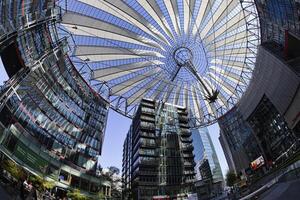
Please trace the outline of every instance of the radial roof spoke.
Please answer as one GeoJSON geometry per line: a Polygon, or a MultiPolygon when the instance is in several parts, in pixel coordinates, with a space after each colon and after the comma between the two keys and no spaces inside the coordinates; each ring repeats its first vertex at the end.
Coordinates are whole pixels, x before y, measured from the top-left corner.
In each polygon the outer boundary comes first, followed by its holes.
{"type": "MultiPolygon", "coordinates": [[[[88,82],[100,82],[106,86],[110,96],[103,96],[112,103],[110,107],[129,117],[133,117],[141,99],[145,97],[189,108],[189,117],[193,126],[203,126],[211,123],[227,111],[231,109],[241,96],[241,92],[236,93],[239,86],[247,87],[254,67],[259,39],[259,29],[250,27],[260,27],[254,3],[250,4],[240,0],[132,0],[128,1],[120,0],[62,0],[58,2],[63,8],[67,4],[68,11],[64,12],[60,28],[71,34],[70,45],[71,50],[69,55],[75,66],[81,68],[77,61],[86,64],[87,68],[79,71],[88,82]]],[[[99,88],[94,84],[94,88],[101,94],[99,88]]]]}
{"type": "Polygon", "coordinates": [[[134,34],[131,34],[118,28],[115,28],[111,27],[113,29],[108,29],[109,27],[106,27],[106,29],[100,29],[92,27],[88,27],[85,25],[83,26],[76,22],[77,23],[71,24],[73,25],[63,24],[65,27],[71,34],[81,36],[86,36],[97,37],[112,40],[126,42],[144,46],[152,47],[157,48],[161,48],[161,46],[160,45],[149,40],[147,40],[143,38],[138,39],[134,34]]]}
{"type": "Polygon", "coordinates": [[[91,46],[76,46],[76,48],[74,54],[75,56],[92,55],[115,55],[113,56],[120,55],[134,55],[142,57],[146,57],[150,56],[155,57],[163,57],[160,53],[152,51],[141,50],[137,49],[130,49],[115,47],[111,47],[91,46]]]}
{"type": "Polygon", "coordinates": [[[103,77],[120,73],[125,72],[131,73],[134,71],[147,67],[155,65],[151,62],[147,61],[142,61],[144,62],[137,62],[132,64],[128,64],[111,67],[104,68],[100,69],[97,69],[92,72],[92,79],[95,79],[103,77]]]}
{"type": "Polygon", "coordinates": [[[213,40],[215,39],[213,38],[217,38],[220,36],[226,35],[227,33],[232,31],[236,29],[245,25],[245,19],[241,16],[243,16],[243,13],[241,12],[239,12],[236,17],[228,19],[226,19],[226,26],[222,26],[214,31],[211,31],[213,32],[207,34],[204,38],[204,40],[207,44],[208,43],[213,40]]]}
{"type": "Polygon", "coordinates": [[[126,80],[122,82],[117,84],[111,88],[112,92],[112,94],[117,94],[117,92],[120,93],[121,91],[124,92],[124,89],[128,88],[128,90],[127,91],[132,88],[135,87],[138,82],[142,81],[146,78],[148,78],[158,73],[159,71],[159,69],[154,69],[149,71],[144,74],[139,74],[137,75],[133,78],[129,78],[126,80]]]}
{"type": "Polygon", "coordinates": [[[160,8],[157,2],[152,0],[146,0],[148,3],[152,8],[156,14],[158,18],[161,22],[162,26],[164,26],[166,31],[170,36],[171,34],[173,38],[174,36],[172,30],[172,29],[168,23],[167,22],[164,15],[163,14],[163,13],[160,8]]]}
{"type": "Polygon", "coordinates": [[[147,82],[149,84],[147,84],[143,87],[139,89],[133,94],[128,98],[128,104],[130,105],[143,98],[143,95],[149,91],[152,87],[156,85],[159,81],[157,78],[156,80],[147,82]]]}
{"type": "Polygon", "coordinates": [[[110,14],[128,22],[129,23],[134,23],[135,25],[146,33],[154,37],[158,37],[166,42],[165,38],[160,35],[158,30],[157,30],[153,27],[149,28],[148,25],[147,21],[140,15],[124,2],[120,0],[113,1],[101,0],[82,0],[82,3],[83,2],[106,12],[110,13],[110,14]]]}

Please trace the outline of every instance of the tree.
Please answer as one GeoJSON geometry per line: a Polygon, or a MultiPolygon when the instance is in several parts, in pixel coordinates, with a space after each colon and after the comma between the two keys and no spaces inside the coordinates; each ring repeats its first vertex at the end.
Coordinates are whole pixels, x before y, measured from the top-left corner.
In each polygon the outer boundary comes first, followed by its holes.
{"type": "Polygon", "coordinates": [[[109,170],[105,172],[101,171],[103,172],[102,175],[110,182],[111,186],[111,195],[113,199],[120,199],[121,197],[121,187],[120,189],[121,183],[121,177],[119,176],[120,170],[116,167],[112,166],[107,169],[109,170]]]}
{"type": "Polygon", "coordinates": [[[27,175],[26,174],[25,170],[21,167],[19,166],[14,162],[10,160],[5,160],[3,163],[3,169],[10,173],[15,179],[20,180],[25,179],[27,175]]]}
{"type": "Polygon", "coordinates": [[[50,190],[55,186],[55,183],[51,181],[47,181],[46,179],[39,176],[34,175],[30,175],[29,177],[29,181],[34,185],[37,190],[41,192],[41,191],[50,190]]]}
{"type": "Polygon", "coordinates": [[[68,198],[71,198],[73,200],[89,200],[89,198],[84,195],[80,193],[80,190],[76,189],[73,190],[68,192],[67,194],[68,198]]]}
{"type": "Polygon", "coordinates": [[[97,200],[104,200],[105,199],[105,195],[101,192],[98,192],[97,195],[97,200]]]}
{"type": "Polygon", "coordinates": [[[237,181],[237,177],[235,173],[231,171],[228,171],[226,175],[226,180],[227,186],[232,187],[237,181]]]}
{"type": "Polygon", "coordinates": [[[120,171],[117,167],[112,166],[110,167],[109,168],[109,172],[111,175],[111,176],[115,175],[119,175],[120,171]]]}

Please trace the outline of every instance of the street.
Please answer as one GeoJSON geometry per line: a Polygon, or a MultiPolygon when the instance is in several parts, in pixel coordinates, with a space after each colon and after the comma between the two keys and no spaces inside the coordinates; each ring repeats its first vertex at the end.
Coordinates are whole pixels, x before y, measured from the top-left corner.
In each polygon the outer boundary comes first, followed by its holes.
{"type": "Polygon", "coordinates": [[[300,192],[299,193],[300,184],[300,180],[296,180],[287,182],[279,183],[278,183],[274,185],[267,191],[260,195],[260,199],[265,200],[298,200],[300,192]]]}
{"type": "Polygon", "coordinates": [[[0,196],[1,198],[0,199],[3,200],[10,200],[10,198],[6,191],[3,189],[1,185],[0,186],[0,196]]]}

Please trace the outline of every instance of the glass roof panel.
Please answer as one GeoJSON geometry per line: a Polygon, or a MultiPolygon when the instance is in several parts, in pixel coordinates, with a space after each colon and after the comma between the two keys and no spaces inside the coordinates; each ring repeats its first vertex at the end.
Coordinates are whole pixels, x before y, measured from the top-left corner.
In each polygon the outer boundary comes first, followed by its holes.
{"type": "Polygon", "coordinates": [[[236,104],[247,87],[253,71],[259,38],[259,23],[254,2],[250,0],[242,3],[238,0],[61,0],[57,2],[63,10],[63,19],[58,30],[64,37],[68,32],[71,50],[69,55],[78,69],[88,65],[89,72],[85,69],[83,73],[89,73],[89,83],[101,94],[108,94],[105,98],[111,102],[111,107],[121,113],[129,117],[134,115],[140,100],[144,97],[162,101],[181,106],[187,106],[190,111],[191,127],[204,126],[214,122],[236,104]]]}

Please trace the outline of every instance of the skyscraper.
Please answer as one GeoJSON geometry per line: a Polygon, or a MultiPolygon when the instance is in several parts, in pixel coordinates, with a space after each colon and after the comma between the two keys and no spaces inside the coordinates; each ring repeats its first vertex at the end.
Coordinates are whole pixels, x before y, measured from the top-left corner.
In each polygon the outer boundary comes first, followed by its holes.
{"type": "Polygon", "coordinates": [[[59,39],[55,27],[61,19],[61,10],[55,6],[55,1],[1,1],[0,8],[1,12],[0,29],[1,38],[0,45],[0,55],[9,79],[0,91],[0,149],[2,159],[10,159],[26,169],[30,173],[38,175],[52,181],[60,188],[78,188],[83,191],[95,193],[101,191],[106,191],[105,195],[109,195],[109,184],[99,177],[95,177],[97,158],[101,153],[109,106],[108,102],[95,92],[83,78],[72,63],[68,54],[68,46],[66,38],[59,39]]]}
{"type": "Polygon", "coordinates": [[[196,188],[198,192],[198,197],[207,195],[211,197],[218,194],[222,192],[224,185],[224,181],[219,161],[216,154],[214,147],[207,128],[201,128],[199,129],[192,129],[192,134],[194,150],[196,166],[195,167],[196,177],[195,182],[196,180],[196,188]],[[204,195],[202,191],[206,190],[208,192],[204,195]]]}
{"type": "MultiPolygon", "coordinates": [[[[126,139],[124,143],[123,162],[123,180],[125,184],[123,188],[132,193],[133,199],[152,199],[153,196],[164,195],[171,197],[183,196],[187,193],[191,192],[194,178],[194,162],[192,150],[193,150],[192,141],[190,137],[191,133],[189,129],[187,117],[188,114],[185,108],[171,105],[166,103],[157,102],[147,99],[143,99],[135,117],[126,139]],[[128,190],[129,183],[132,187],[128,190]],[[130,161],[129,167],[126,163],[130,161]]],[[[129,196],[128,193],[124,195],[129,196]]]]}

